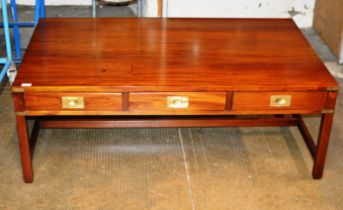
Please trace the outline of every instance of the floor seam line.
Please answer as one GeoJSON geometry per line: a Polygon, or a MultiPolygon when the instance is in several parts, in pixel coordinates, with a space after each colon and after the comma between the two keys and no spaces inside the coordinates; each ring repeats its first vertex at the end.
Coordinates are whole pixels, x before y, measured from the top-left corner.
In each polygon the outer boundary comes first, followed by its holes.
{"type": "Polygon", "coordinates": [[[183,138],[181,133],[181,129],[179,128],[178,130],[179,136],[181,147],[183,159],[184,166],[185,170],[186,180],[188,185],[189,191],[188,191],[192,207],[192,210],[195,210],[195,203],[192,188],[191,179],[189,171],[189,165],[187,161],[187,158],[184,146],[184,143],[183,138]]]}

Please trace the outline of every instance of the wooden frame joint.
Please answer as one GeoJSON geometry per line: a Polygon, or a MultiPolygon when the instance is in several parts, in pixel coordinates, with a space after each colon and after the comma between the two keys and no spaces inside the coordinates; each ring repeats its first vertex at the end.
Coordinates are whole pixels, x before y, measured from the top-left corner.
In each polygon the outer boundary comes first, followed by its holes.
{"type": "Polygon", "coordinates": [[[26,116],[26,112],[16,112],[15,114],[18,116],[26,116]]]}
{"type": "Polygon", "coordinates": [[[327,87],[327,91],[330,91],[335,92],[339,91],[339,87],[327,87]]]}
{"type": "Polygon", "coordinates": [[[334,110],[330,109],[326,109],[322,110],[322,113],[325,114],[330,114],[334,113],[334,110]]]}

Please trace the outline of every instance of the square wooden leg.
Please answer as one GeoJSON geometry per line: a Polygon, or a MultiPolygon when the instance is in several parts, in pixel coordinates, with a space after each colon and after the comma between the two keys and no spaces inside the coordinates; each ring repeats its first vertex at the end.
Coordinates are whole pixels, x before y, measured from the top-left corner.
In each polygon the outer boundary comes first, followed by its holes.
{"type": "Polygon", "coordinates": [[[28,134],[27,120],[25,116],[16,116],[17,128],[18,137],[20,149],[20,153],[22,166],[23,177],[25,182],[28,183],[32,183],[33,181],[32,160],[31,152],[28,134]]]}
{"type": "Polygon", "coordinates": [[[316,154],[315,153],[312,175],[314,179],[319,179],[322,177],[323,173],[326,156],[331,130],[333,119],[333,113],[328,113],[326,114],[322,114],[320,129],[318,138],[316,154]]]}

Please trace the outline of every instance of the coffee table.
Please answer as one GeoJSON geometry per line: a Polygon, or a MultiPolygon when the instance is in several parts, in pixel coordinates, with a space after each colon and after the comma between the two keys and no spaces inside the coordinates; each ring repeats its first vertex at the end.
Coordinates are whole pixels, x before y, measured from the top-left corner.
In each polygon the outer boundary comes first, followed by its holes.
{"type": "Polygon", "coordinates": [[[35,139],[40,128],[122,128],[145,127],[215,127],[238,126],[298,126],[314,160],[312,176],[317,180],[322,177],[337,94],[340,88],[291,19],[172,19],[134,18],[62,19],[42,19],[36,28],[12,89],[15,107],[24,182],[33,182],[32,159],[35,139]],[[301,116],[306,114],[320,114],[321,120],[318,141],[313,140],[301,116]],[[30,118],[36,121],[29,139],[27,122],[30,118]]]}

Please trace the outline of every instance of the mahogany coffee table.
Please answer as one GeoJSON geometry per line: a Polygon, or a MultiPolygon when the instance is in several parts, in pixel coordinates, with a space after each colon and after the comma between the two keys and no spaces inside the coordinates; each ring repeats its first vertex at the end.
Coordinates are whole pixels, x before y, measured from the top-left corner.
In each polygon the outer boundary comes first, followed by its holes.
{"type": "Polygon", "coordinates": [[[33,182],[32,159],[34,144],[39,128],[122,128],[145,127],[220,127],[243,126],[298,126],[314,160],[312,176],[316,179],[322,178],[337,93],[340,88],[291,19],[165,19],[105,18],[103,19],[42,19],[36,29],[12,89],[15,107],[24,182],[33,182]],[[300,115],[305,114],[320,114],[322,118],[318,141],[313,140],[300,115]],[[36,120],[31,140],[29,140],[27,124],[28,119],[36,120]]]}

